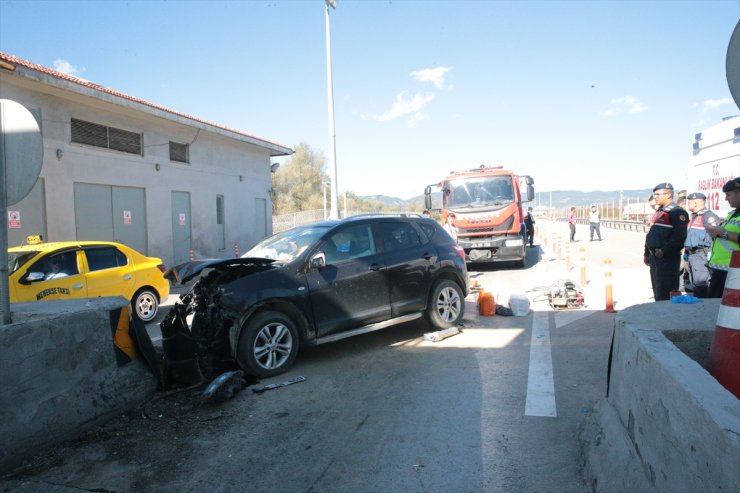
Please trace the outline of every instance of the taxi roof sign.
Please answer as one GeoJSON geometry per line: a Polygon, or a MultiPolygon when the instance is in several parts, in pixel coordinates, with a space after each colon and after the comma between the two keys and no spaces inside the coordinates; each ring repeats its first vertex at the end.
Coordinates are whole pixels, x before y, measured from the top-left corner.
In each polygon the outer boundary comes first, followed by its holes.
{"type": "Polygon", "coordinates": [[[38,234],[36,235],[28,235],[26,238],[26,243],[29,244],[38,244],[43,243],[43,239],[42,235],[38,234]]]}

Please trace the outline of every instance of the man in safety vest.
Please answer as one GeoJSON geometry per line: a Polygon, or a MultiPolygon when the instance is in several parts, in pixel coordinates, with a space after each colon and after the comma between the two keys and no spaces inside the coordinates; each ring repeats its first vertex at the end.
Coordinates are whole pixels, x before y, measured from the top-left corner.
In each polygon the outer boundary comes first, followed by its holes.
{"type": "Polygon", "coordinates": [[[708,298],[721,298],[723,295],[725,282],[730,265],[732,252],[740,249],[738,244],[740,240],[740,177],[736,177],[725,184],[722,189],[725,194],[725,198],[734,210],[730,211],[725,219],[720,225],[712,227],[707,226],[706,230],[714,239],[709,259],[710,276],[708,298]]]}
{"type": "Polygon", "coordinates": [[[709,270],[707,266],[707,255],[711,249],[713,240],[706,230],[706,226],[717,226],[720,222],[718,216],[706,207],[706,195],[697,192],[687,195],[688,209],[692,214],[688,226],[688,230],[684,248],[684,259],[688,264],[688,271],[690,275],[691,283],[694,296],[706,299],[708,291],[709,270]]]}
{"type": "Polygon", "coordinates": [[[651,278],[655,301],[670,300],[670,291],[678,289],[679,285],[681,254],[687,235],[688,216],[686,211],[675,204],[673,200],[673,186],[666,182],[657,185],[653,191],[656,203],[659,207],[654,216],[652,224],[646,236],[644,252],[644,263],[650,267],[651,278]]]}

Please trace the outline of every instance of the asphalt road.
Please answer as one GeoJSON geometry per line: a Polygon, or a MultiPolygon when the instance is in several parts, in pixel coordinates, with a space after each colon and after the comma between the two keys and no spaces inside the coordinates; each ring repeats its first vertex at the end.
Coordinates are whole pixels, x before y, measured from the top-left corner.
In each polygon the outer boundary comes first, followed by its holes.
{"type": "Polygon", "coordinates": [[[527,294],[532,309],[525,317],[478,317],[474,296],[469,297],[463,333],[433,344],[422,337],[430,328],[419,321],[303,351],[291,372],[260,384],[277,382],[301,375],[307,381],[257,395],[246,389],[219,406],[198,403],[196,390],[162,396],[71,443],[37,457],[15,476],[0,482],[3,491],[33,491],[198,492],[368,492],[385,491],[424,492],[590,492],[581,477],[582,458],[577,437],[579,426],[605,391],[607,358],[615,314],[606,312],[604,258],[613,260],[613,299],[617,310],[638,302],[651,302],[649,275],[641,260],[641,234],[603,230],[604,242],[578,242],[568,245],[586,250],[585,309],[553,311],[546,302],[545,289],[562,278],[581,282],[577,257],[567,271],[564,247],[561,260],[548,237],[548,246],[541,245],[546,231],[567,233],[567,224],[539,224],[538,246],[529,249],[526,269],[501,265],[472,268],[470,277],[498,295],[499,302],[512,294],[527,294]]]}

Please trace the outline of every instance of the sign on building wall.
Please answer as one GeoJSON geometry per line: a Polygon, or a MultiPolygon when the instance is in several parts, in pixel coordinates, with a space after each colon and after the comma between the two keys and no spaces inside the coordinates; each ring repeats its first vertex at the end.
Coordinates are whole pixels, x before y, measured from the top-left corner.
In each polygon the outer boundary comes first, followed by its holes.
{"type": "Polygon", "coordinates": [[[179,216],[179,225],[183,226],[186,225],[186,214],[182,213],[180,213],[179,216]]]}
{"type": "Polygon", "coordinates": [[[20,211],[8,210],[7,214],[8,218],[8,228],[13,228],[18,229],[22,227],[21,224],[20,211]]]}
{"type": "Polygon", "coordinates": [[[130,210],[124,210],[123,213],[123,223],[124,225],[128,225],[132,224],[132,215],[130,210]]]}

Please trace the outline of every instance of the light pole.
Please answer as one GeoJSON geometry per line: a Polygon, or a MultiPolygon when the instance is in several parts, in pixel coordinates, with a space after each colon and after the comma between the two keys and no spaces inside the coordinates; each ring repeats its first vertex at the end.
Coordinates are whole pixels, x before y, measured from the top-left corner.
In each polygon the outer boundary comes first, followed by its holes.
{"type": "Polygon", "coordinates": [[[326,189],[327,185],[331,185],[330,183],[326,182],[322,182],[323,200],[324,218],[326,221],[327,217],[327,198],[326,189]]]}
{"type": "Polygon", "coordinates": [[[330,30],[330,21],[329,8],[336,9],[336,0],[325,0],[326,41],[327,73],[328,113],[329,137],[329,157],[331,164],[330,169],[331,191],[331,200],[330,219],[339,219],[338,208],[338,199],[336,153],[334,116],[333,91],[331,53],[330,30]]]}

